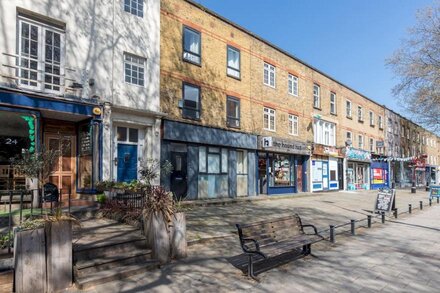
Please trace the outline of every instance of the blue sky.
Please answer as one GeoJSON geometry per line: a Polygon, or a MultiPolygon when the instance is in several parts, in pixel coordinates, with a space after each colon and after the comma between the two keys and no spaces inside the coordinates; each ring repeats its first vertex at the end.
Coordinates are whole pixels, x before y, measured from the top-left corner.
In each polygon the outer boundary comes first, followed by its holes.
{"type": "Polygon", "coordinates": [[[291,53],[302,60],[326,73],[370,98],[410,118],[399,105],[399,99],[392,96],[391,89],[398,81],[394,76],[391,70],[385,66],[385,59],[391,56],[395,49],[399,47],[403,38],[407,35],[407,29],[416,23],[416,13],[418,9],[433,5],[434,1],[422,0],[195,0],[201,4],[251,31],[291,53]]]}

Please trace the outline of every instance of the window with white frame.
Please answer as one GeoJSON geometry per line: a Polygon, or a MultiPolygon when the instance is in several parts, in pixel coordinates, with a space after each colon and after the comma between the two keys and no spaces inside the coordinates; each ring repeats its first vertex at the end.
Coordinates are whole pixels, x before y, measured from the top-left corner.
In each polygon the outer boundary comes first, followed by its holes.
{"type": "Polygon", "coordinates": [[[359,122],[363,122],[364,121],[363,116],[363,108],[360,106],[358,106],[358,120],[359,122]]]}
{"type": "Polygon", "coordinates": [[[370,126],[374,126],[375,125],[374,112],[370,111],[369,112],[369,116],[370,126]]]}
{"type": "Polygon", "coordinates": [[[358,135],[358,145],[359,149],[363,149],[364,145],[364,143],[363,139],[364,139],[362,135],[358,135]]]}
{"type": "Polygon", "coordinates": [[[351,101],[347,100],[346,103],[346,116],[349,118],[353,117],[352,116],[352,105],[351,101]]]}
{"type": "Polygon", "coordinates": [[[389,133],[392,133],[392,129],[393,125],[391,118],[388,118],[387,129],[389,133]]]}
{"type": "Polygon", "coordinates": [[[336,93],[332,92],[330,94],[330,113],[335,115],[337,114],[336,101],[336,93]]]}
{"type": "Polygon", "coordinates": [[[401,130],[401,134],[403,138],[405,135],[405,129],[402,125],[401,130]]]}
{"type": "Polygon", "coordinates": [[[139,17],[143,17],[143,14],[144,0],[124,0],[124,11],[128,12],[139,17]]]}
{"type": "Polygon", "coordinates": [[[268,108],[264,107],[263,114],[263,128],[266,130],[275,131],[275,127],[276,111],[273,109],[268,108]]]}
{"type": "Polygon", "coordinates": [[[139,130],[135,128],[119,127],[118,125],[117,130],[117,140],[118,142],[133,143],[138,143],[139,137],[139,130]]]}
{"type": "Polygon", "coordinates": [[[276,69],[275,66],[272,65],[267,63],[264,63],[264,84],[269,86],[275,88],[276,69]]]}
{"type": "Polygon", "coordinates": [[[50,92],[54,92],[58,93],[62,90],[64,70],[64,31],[59,28],[36,22],[21,16],[18,20],[18,30],[19,34],[18,43],[18,63],[19,69],[17,72],[20,86],[36,90],[50,92]]]}
{"type": "Polygon", "coordinates": [[[141,86],[145,86],[145,67],[146,59],[141,57],[126,53],[124,53],[124,66],[125,78],[125,82],[141,86]]]}
{"type": "Polygon", "coordinates": [[[395,121],[394,124],[394,134],[397,135],[398,135],[399,127],[399,125],[397,121],[395,121]]]}
{"type": "Polygon", "coordinates": [[[379,115],[378,118],[378,123],[379,129],[383,129],[383,117],[379,115]]]}
{"type": "Polygon", "coordinates": [[[227,75],[236,78],[240,79],[240,50],[228,45],[227,48],[227,75]]]}
{"type": "Polygon", "coordinates": [[[331,146],[335,146],[336,144],[335,138],[336,126],[334,123],[329,122],[321,120],[315,119],[313,126],[314,134],[314,142],[320,144],[331,146]]]}
{"type": "Polygon", "coordinates": [[[320,94],[320,86],[316,84],[314,84],[313,89],[313,96],[314,100],[313,104],[314,108],[316,108],[320,109],[321,105],[320,94]]]}
{"type": "Polygon", "coordinates": [[[245,150],[238,150],[236,151],[237,157],[237,175],[243,175],[248,174],[247,157],[247,151],[245,150]]]}
{"type": "Polygon", "coordinates": [[[297,136],[299,132],[299,123],[298,116],[290,114],[289,115],[289,134],[297,136]]]}
{"type": "Polygon", "coordinates": [[[369,140],[369,146],[370,152],[374,152],[374,140],[375,139],[371,138],[369,140]]]}
{"type": "Polygon", "coordinates": [[[349,131],[347,131],[346,134],[346,141],[352,141],[352,133],[349,131]]]}
{"type": "Polygon", "coordinates": [[[288,92],[289,94],[294,96],[298,96],[298,77],[291,74],[288,74],[288,92]]]}
{"type": "Polygon", "coordinates": [[[183,30],[183,60],[199,65],[201,64],[201,36],[200,32],[194,29],[185,26],[183,30]]]}

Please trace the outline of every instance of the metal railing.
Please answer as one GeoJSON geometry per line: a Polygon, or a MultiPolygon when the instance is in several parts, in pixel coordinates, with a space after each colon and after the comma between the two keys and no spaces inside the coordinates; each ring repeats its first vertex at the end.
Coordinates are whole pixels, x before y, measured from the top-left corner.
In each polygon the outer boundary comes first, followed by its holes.
{"type": "Polygon", "coordinates": [[[50,93],[58,95],[62,95],[66,91],[73,91],[77,89],[66,86],[66,81],[75,82],[75,80],[66,77],[66,71],[70,71],[74,72],[75,70],[58,63],[47,63],[41,60],[35,59],[29,56],[24,56],[3,52],[2,54],[7,62],[2,62],[2,67],[5,69],[0,72],[2,78],[9,80],[19,88],[31,91],[50,93]],[[46,70],[46,64],[49,69],[55,67],[59,74],[54,72],[54,70],[46,70]],[[28,66],[23,66],[21,60],[24,60],[28,66]],[[30,63],[37,64],[36,68],[30,63]],[[54,80],[59,80],[59,82],[54,82],[54,80]]]}
{"type": "Polygon", "coordinates": [[[66,202],[66,200],[63,201],[63,196],[66,196],[62,189],[59,189],[58,196],[50,198],[44,195],[42,189],[29,189],[25,190],[8,190],[0,191],[0,209],[4,212],[0,214],[0,235],[1,245],[0,250],[7,248],[7,253],[10,254],[13,246],[14,227],[22,225],[24,221],[33,219],[48,214],[54,214],[54,210],[58,208],[67,208],[68,215],[70,214],[71,202],[71,189],[67,191],[67,207],[62,205],[66,202]]]}

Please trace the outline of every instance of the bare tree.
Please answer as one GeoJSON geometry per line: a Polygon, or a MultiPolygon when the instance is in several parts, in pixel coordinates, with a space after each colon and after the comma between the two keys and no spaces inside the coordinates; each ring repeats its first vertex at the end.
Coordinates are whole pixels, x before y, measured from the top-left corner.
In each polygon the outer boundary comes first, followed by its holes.
{"type": "Polygon", "coordinates": [[[417,11],[417,24],[409,30],[408,37],[402,41],[401,47],[386,62],[400,79],[398,84],[393,89],[393,94],[397,97],[402,98],[402,106],[413,115],[413,119],[418,123],[433,131],[438,133],[440,130],[440,1],[435,1],[434,6],[417,11]]]}

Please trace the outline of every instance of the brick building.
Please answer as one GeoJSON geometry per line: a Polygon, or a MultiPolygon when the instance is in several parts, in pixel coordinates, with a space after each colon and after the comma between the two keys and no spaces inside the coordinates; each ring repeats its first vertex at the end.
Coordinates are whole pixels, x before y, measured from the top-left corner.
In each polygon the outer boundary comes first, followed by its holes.
{"type": "Polygon", "coordinates": [[[223,197],[249,196],[261,193],[273,194],[344,189],[367,189],[389,186],[389,164],[385,162],[387,116],[386,108],[265,40],[198,4],[189,0],[162,0],[161,15],[161,111],[168,114],[163,123],[162,134],[161,158],[172,162],[175,168],[172,174],[161,178],[163,183],[181,196],[193,199],[223,197]]]}

